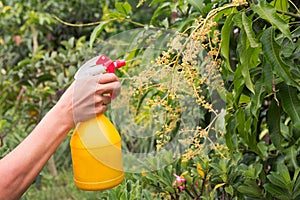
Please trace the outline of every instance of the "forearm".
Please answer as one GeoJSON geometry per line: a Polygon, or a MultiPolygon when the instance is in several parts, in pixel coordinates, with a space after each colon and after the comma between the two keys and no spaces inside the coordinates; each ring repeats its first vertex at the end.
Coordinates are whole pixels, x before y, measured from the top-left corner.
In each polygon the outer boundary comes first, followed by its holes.
{"type": "Polygon", "coordinates": [[[0,161],[0,200],[8,198],[11,199],[18,199],[34,180],[48,160],[67,135],[74,125],[73,120],[70,116],[71,110],[70,113],[66,113],[66,108],[61,107],[65,105],[58,104],[53,108],[51,109],[38,125],[19,146],[14,149],[13,151],[0,161]]]}
{"type": "Polygon", "coordinates": [[[112,100],[104,95],[114,92],[119,92],[121,87],[117,78],[114,74],[108,73],[100,76],[95,76],[84,79],[80,79],[74,82],[66,91],[59,101],[47,114],[31,133],[25,139],[22,143],[0,161],[0,200],[9,199],[19,199],[30,185],[54,152],[64,139],[69,131],[75,126],[74,121],[77,123],[91,118],[100,113],[103,113],[107,109],[107,105],[112,100]]]}

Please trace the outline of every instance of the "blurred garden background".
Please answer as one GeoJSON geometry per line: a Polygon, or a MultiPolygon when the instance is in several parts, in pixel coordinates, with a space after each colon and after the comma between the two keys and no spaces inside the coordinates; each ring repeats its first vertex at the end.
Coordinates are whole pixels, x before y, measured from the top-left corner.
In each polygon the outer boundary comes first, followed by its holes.
{"type": "Polygon", "coordinates": [[[111,190],[92,192],[78,190],[73,183],[72,164],[69,144],[71,133],[60,146],[22,199],[187,199],[300,199],[300,39],[300,4],[298,0],[108,0],[73,0],[67,1],[55,0],[1,0],[0,8],[0,159],[7,154],[23,140],[56,102],[72,81],[76,71],[87,60],[100,53],[104,53],[114,59],[125,58],[128,64],[116,72],[122,83],[122,93],[112,104],[106,114],[116,126],[121,135],[125,170],[125,181],[111,190]]]}

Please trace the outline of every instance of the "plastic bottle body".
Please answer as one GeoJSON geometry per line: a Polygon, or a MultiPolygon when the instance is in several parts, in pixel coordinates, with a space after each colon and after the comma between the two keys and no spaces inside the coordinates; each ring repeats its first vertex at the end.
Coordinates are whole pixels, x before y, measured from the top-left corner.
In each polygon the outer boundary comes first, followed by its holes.
{"type": "Polygon", "coordinates": [[[90,120],[78,124],[71,138],[70,144],[71,148],[73,167],[75,185],[80,189],[85,190],[103,190],[114,187],[123,181],[124,176],[122,160],[121,141],[119,134],[111,122],[102,114],[90,120]]]}

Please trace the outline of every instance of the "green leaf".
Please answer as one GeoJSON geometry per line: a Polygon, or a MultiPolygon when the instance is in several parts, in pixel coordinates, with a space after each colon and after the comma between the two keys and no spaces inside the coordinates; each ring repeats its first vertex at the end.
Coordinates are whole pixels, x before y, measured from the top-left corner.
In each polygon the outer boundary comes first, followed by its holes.
{"type": "Polygon", "coordinates": [[[169,0],[151,0],[153,1],[149,4],[154,5],[160,3],[162,3],[167,1],[169,0]]]}
{"type": "Polygon", "coordinates": [[[267,91],[267,92],[272,93],[273,93],[273,73],[271,65],[267,62],[264,62],[267,60],[263,59],[263,61],[262,65],[264,66],[262,70],[263,79],[264,85],[267,91]]]}
{"type": "Polygon", "coordinates": [[[293,184],[294,182],[293,187],[293,198],[296,199],[297,199],[296,196],[297,198],[300,194],[300,177],[299,173],[300,169],[298,168],[295,173],[293,179],[293,184]]]}
{"type": "Polygon", "coordinates": [[[292,180],[291,182],[291,178],[289,172],[289,171],[286,165],[282,164],[278,165],[278,170],[279,174],[283,177],[283,179],[285,182],[286,186],[289,191],[292,191],[291,184],[292,180]]]}
{"type": "Polygon", "coordinates": [[[251,164],[248,168],[244,173],[244,176],[251,179],[255,179],[259,178],[259,174],[261,173],[263,167],[262,164],[256,163],[255,164],[251,164]]]}
{"type": "Polygon", "coordinates": [[[115,6],[117,10],[121,13],[125,15],[129,15],[132,9],[131,5],[127,2],[119,2],[115,3],[115,6]]]}
{"type": "Polygon", "coordinates": [[[299,167],[297,159],[297,149],[295,148],[298,148],[294,145],[291,146],[285,150],[285,155],[286,153],[285,160],[289,163],[296,169],[300,168],[299,167]]]}
{"type": "Polygon", "coordinates": [[[248,44],[246,35],[244,31],[241,31],[241,33],[239,37],[239,41],[237,49],[238,53],[238,57],[240,62],[237,67],[235,74],[241,74],[245,83],[246,87],[254,94],[255,93],[254,88],[254,86],[252,82],[249,70],[253,67],[251,61],[252,55],[254,55],[253,53],[254,49],[252,48],[247,48],[249,44],[248,44]]]}
{"type": "Polygon", "coordinates": [[[242,14],[242,20],[243,26],[245,31],[251,47],[254,48],[258,47],[259,46],[259,42],[257,40],[254,32],[252,28],[252,22],[246,15],[244,11],[242,14]]]}
{"type": "Polygon", "coordinates": [[[144,190],[142,191],[143,193],[143,198],[147,200],[152,200],[153,198],[151,194],[148,190],[144,190]]]}
{"type": "Polygon", "coordinates": [[[7,122],[6,120],[2,119],[0,121],[0,130],[2,130],[5,126],[7,122]]]}
{"type": "Polygon", "coordinates": [[[53,75],[49,74],[43,74],[37,77],[37,84],[35,85],[39,85],[41,83],[45,83],[47,81],[53,81],[54,77],[53,75]]]}
{"type": "Polygon", "coordinates": [[[272,184],[266,183],[268,184],[264,184],[264,188],[274,196],[278,197],[276,198],[278,199],[282,199],[280,198],[284,199],[289,200],[289,199],[286,194],[284,190],[279,187],[276,186],[272,184]]]}
{"type": "Polygon", "coordinates": [[[244,80],[241,75],[237,73],[239,71],[236,71],[234,75],[234,90],[233,94],[234,102],[234,106],[237,107],[242,103],[247,102],[249,102],[249,99],[243,99],[241,98],[245,96],[246,95],[242,95],[242,94],[244,87],[244,80]],[[246,100],[247,101],[242,101],[242,100],[246,100]]]}
{"type": "Polygon", "coordinates": [[[235,116],[231,116],[230,114],[226,114],[225,118],[226,124],[226,130],[225,134],[226,144],[230,151],[234,151],[236,148],[236,146],[234,142],[236,141],[236,134],[234,134],[235,130],[235,124],[236,120],[235,116]]]}
{"type": "Polygon", "coordinates": [[[279,44],[274,40],[275,36],[275,32],[273,27],[269,27],[271,28],[266,29],[263,34],[261,39],[262,45],[262,49],[265,57],[268,62],[272,67],[272,68],[276,73],[279,76],[288,84],[291,85],[295,84],[298,85],[298,83],[294,81],[290,73],[289,68],[282,60],[280,56],[280,52],[281,48],[279,44]]]}
{"type": "Polygon", "coordinates": [[[164,18],[166,19],[162,20],[161,24],[167,29],[168,27],[169,29],[169,23],[168,18],[164,18]]]}
{"type": "Polygon", "coordinates": [[[294,87],[289,86],[283,83],[279,89],[280,100],[284,111],[290,116],[294,126],[300,129],[300,101],[298,97],[298,90],[294,87]]]}
{"type": "Polygon", "coordinates": [[[239,192],[247,196],[258,198],[261,198],[261,190],[258,185],[254,180],[248,180],[250,179],[246,180],[244,184],[239,186],[237,189],[239,192]]]}
{"type": "Polygon", "coordinates": [[[202,11],[204,7],[203,0],[188,0],[186,1],[190,4],[196,9],[201,12],[202,11]]]}
{"type": "Polygon", "coordinates": [[[251,133],[252,118],[246,117],[246,113],[244,109],[240,108],[236,113],[237,119],[236,129],[237,129],[240,136],[248,146],[254,150],[254,151],[257,150],[256,141],[255,143],[256,139],[255,136],[253,139],[252,136],[248,133],[251,133]]]}
{"type": "Polygon", "coordinates": [[[161,15],[165,15],[170,14],[170,7],[171,3],[169,2],[165,2],[156,9],[152,16],[151,21],[150,23],[153,24],[157,18],[161,15]]]}
{"type": "Polygon", "coordinates": [[[59,73],[57,77],[57,81],[60,87],[61,86],[62,86],[64,82],[64,77],[65,79],[64,74],[65,73],[59,73]]]}
{"type": "MultiPolygon", "coordinates": [[[[245,81],[245,84],[248,89],[254,94],[255,93],[254,88],[254,86],[251,80],[250,72],[249,71],[249,66],[250,68],[249,64],[248,59],[251,57],[246,55],[252,55],[250,54],[244,54],[243,58],[241,58],[241,65],[238,66],[241,70],[242,75],[245,81]]],[[[248,48],[247,51],[249,50],[248,48]]]]}
{"type": "Polygon", "coordinates": [[[233,26],[233,22],[232,19],[234,15],[234,14],[228,16],[222,28],[221,33],[221,39],[222,37],[221,44],[221,55],[222,55],[224,60],[226,64],[227,70],[230,70],[228,71],[233,72],[231,68],[230,61],[230,37],[233,26]]]}
{"type": "Polygon", "coordinates": [[[280,122],[281,112],[280,108],[277,104],[277,102],[273,99],[270,105],[267,115],[267,124],[269,128],[270,138],[275,147],[279,150],[282,151],[282,147],[281,145],[283,140],[283,136],[281,135],[280,126],[280,122]]]}
{"type": "Polygon", "coordinates": [[[262,141],[258,143],[257,146],[261,154],[259,155],[261,155],[263,160],[267,159],[268,157],[268,148],[265,142],[263,141],[262,141]]]}
{"type": "Polygon", "coordinates": [[[271,3],[276,5],[274,7],[279,10],[284,11],[288,11],[288,9],[289,5],[288,0],[276,0],[271,3]]]}
{"type": "Polygon", "coordinates": [[[110,22],[107,21],[103,21],[105,22],[100,23],[93,31],[90,37],[89,45],[91,49],[92,47],[94,42],[98,36],[102,31],[107,24],[110,22]]]}
{"type": "Polygon", "coordinates": [[[278,187],[283,189],[287,189],[287,185],[285,181],[284,179],[283,181],[283,177],[280,174],[280,173],[271,172],[271,174],[267,176],[268,180],[274,185],[278,187]]]}
{"type": "Polygon", "coordinates": [[[234,192],[232,185],[227,186],[225,187],[225,191],[232,196],[233,196],[234,192]]]}
{"type": "Polygon", "coordinates": [[[276,12],[276,9],[269,4],[265,1],[260,1],[258,5],[254,5],[252,6],[252,10],[259,15],[259,16],[267,21],[280,30],[285,36],[291,40],[292,40],[292,37],[290,32],[288,23],[278,16],[276,12]]]}
{"type": "Polygon", "coordinates": [[[254,96],[253,94],[251,98],[251,102],[250,109],[252,114],[257,120],[259,117],[261,108],[265,92],[265,86],[264,88],[263,84],[261,80],[255,84],[255,89],[254,96]]]}

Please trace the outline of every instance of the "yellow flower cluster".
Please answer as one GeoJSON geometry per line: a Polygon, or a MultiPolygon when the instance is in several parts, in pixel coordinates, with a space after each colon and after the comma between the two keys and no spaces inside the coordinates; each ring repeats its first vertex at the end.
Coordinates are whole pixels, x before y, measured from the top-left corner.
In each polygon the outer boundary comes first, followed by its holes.
{"type": "MultiPolygon", "coordinates": [[[[183,156],[183,161],[188,161],[198,155],[204,147],[203,139],[212,143],[211,148],[221,153],[227,150],[221,145],[217,144],[213,144],[208,133],[212,128],[212,123],[205,127],[187,128],[181,119],[182,115],[186,109],[181,103],[185,101],[187,97],[191,99],[198,105],[214,115],[217,116],[218,111],[214,109],[209,96],[213,90],[224,91],[224,84],[221,75],[222,70],[221,65],[220,49],[221,35],[214,17],[223,9],[247,4],[246,0],[233,0],[232,4],[224,6],[224,8],[218,8],[211,11],[206,18],[200,17],[194,20],[194,24],[182,33],[175,33],[174,37],[170,37],[166,48],[145,70],[141,71],[137,77],[132,77],[133,89],[131,92],[135,99],[133,103],[139,106],[132,106],[135,110],[135,118],[138,122],[142,122],[156,124],[155,130],[156,142],[156,149],[160,150],[173,139],[174,134],[181,134],[186,137],[181,141],[188,144],[189,148],[187,148],[183,156]],[[161,112],[157,113],[158,109],[161,112]]],[[[143,4],[145,0],[140,0],[138,5],[143,4]]]]}
{"type": "Polygon", "coordinates": [[[232,4],[236,6],[245,5],[247,5],[248,4],[246,0],[232,0],[232,4]]]}

